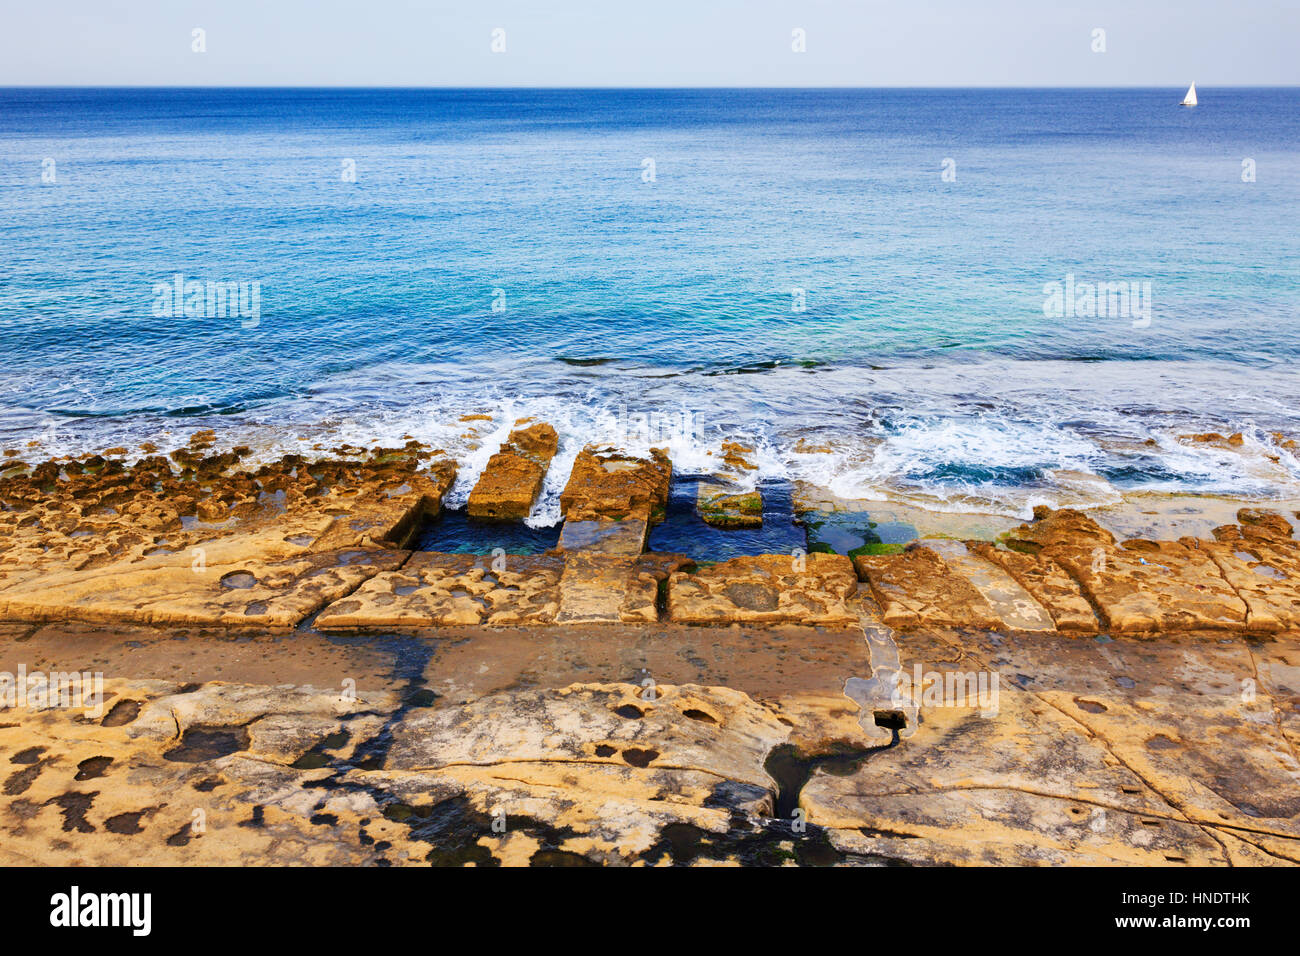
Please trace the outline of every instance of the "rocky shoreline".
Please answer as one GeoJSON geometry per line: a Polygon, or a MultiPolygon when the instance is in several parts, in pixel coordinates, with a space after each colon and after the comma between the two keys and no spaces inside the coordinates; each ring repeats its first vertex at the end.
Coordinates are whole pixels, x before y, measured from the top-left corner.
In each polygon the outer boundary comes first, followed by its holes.
{"type": "MultiPolygon", "coordinates": [[[[1300,549],[1294,512],[1249,505],[1205,534],[1122,540],[1085,511],[1038,509],[1033,520],[982,538],[928,538],[840,555],[827,549],[709,560],[645,551],[651,527],[663,521],[674,470],[668,456],[589,445],[577,458],[562,492],[559,547],[542,554],[444,554],[412,548],[422,524],[437,516],[457,474],[454,460],[413,440],[400,449],[335,448],[329,457],[244,465],[247,449],[217,452],[209,431],[165,456],[151,448],[30,464],[11,453],[0,468],[0,623],[7,672],[93,670],[104,675],[105,712],[17,702],[0,710],[1,825],[7,862],[630,864],[1134,863],[1147,865],[1300,863],[1300,549]],[[949,674],[992,678],[992,695],[950,694],[949,674]]],[[[546,423],[522,421],[477,480],[467,507],[481,521],[519,522],[535,503],[556,450],[556,431],[546,423]]],[[[752,528],[762,495],[742,485],[746,448],[721,449],[719,475],[699,492],[699,516],[716,527],[752,528]]]]}

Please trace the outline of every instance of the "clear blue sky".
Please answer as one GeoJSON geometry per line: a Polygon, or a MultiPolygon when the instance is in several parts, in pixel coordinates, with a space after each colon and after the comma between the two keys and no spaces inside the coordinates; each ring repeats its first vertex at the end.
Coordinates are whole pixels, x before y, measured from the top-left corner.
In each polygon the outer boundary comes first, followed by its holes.
{"type": "Polygon", "coordinates": [[[0,19],[0,85],[389,85],[412,86],[1186,86],[1300,84],[1300,0],[1099,0],[801,0],[425,0],[9,0],[0,19]],[[191,52],[191,30],[205,29],[207,53],[191,52]],[[792,52],[792,30],[806,30],[806,53],[792,52]],[[493,29],[505,30],[506,53],[491,52],[493,29]],[[1106,53],[1092,52],[1095,28],[1105,29],[1106,53]]]}

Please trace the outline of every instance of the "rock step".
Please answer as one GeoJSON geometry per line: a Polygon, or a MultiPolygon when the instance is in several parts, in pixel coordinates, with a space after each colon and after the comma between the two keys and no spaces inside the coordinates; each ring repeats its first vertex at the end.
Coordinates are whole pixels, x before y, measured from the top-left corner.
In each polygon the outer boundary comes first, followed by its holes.
{"type": "Polygon", "coordinates": [[[546,423],[538,423],[512,432],[507,440],[491,458],[470,494],[467,505],[468,515],[480,520],[519,521],[528,516],[543,486],[546,473],[558,447],[558,437],[554,428],[546,423]]]}
{"type": "MultiPolygon", "coordinates": [[[[564,572],[559,581],[559,611],[557,623],[579,624],[618,623],[623,622],[623,610],[630,597],[630,584],[633,578],[634,556],[578,553],[566,556],[564,572]]],[[[657,620],[655,609],[656,592],[652,585],[648,598],[648,606],[653,615],[650,620],[657,620]]]]}
{"type": "Polygon", "coordinates": [[[970,627],[993,630],[1004,626],[987,599],[972,583],[952,569],[938,552],[928,547],[915,546],[895,555],[862,555],[853,560],[859,576],[869,584],[872,595],[881,609],[883,623],[891,628],[904,629],[925,626],[950,627],[970,627]]]}
{"type": "Polygon", "coordinates": [[[635,556],[643,552],[649,532],[649,521],[640,515],[620,520],[598,518],[590,520],[571,519],[564,521],[557,549],[566,552],[588,552],[612,555],[635,556]]]}
{"type": "Polygon", "coordinates": [[[980,592],[992,610],[1008,629],[1023,631],[1052,631],[1056,629],[1053,619],[1034,597],[1001,566],[991,562],[959,541],[938,540],[928,542],[924,545],[940,554],[948,566],[961,575],[980,592]]]}
{"type": "Polygon", "coordinates": [[[651,449],[650,458],[635,457],[606,446],[588,445],[578,455],[560,499],[561,510],[566,519],[585,520],[605,519],[619,521],[632,517],[640,517],[651,523],[661,522],[666,507],[672,469],[667,455],[661,449],[651,449]]]}
{"type": "Polygon", "coordinates": [[[734,558],[711,566],[703,566],[691,573],[677,571],[668,578],[668,612],[673,623],[714,624],[738,622],[776,624],[850,625],[858,621],[857,609],[849,605],[859,586],[851,562],[845,556],[815,553],[801,556],[767,555],[734,558]]]}
{"type": "Polygon", "coordinates": [[[1034,598],[1038,604],[1047,610],[1058,630],[1085,633],[1097,633],[1102,624],[1079,585],[1059,564],[1047,557],[1031,555],[999,548],[988,542],[966,542],[969,548],[983,558],[998,565],[1034,598]]]}

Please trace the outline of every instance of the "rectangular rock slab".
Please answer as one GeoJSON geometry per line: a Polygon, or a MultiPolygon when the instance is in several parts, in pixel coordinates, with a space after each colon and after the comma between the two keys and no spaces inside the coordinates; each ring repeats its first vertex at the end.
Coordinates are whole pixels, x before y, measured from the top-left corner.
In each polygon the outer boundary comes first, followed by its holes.
{"type": "Polygon", "coordinates": [[[1245,629],[1247,608],[1206,550],[1180,542],[1131,540],[1120,546],[1097,546],[1085,551],[1071,546],[1049,546],[1043,552],[1061,564],[1077,580],[1109,629],[1124,633],[1222,629],[1241,630],[1245,629]]]}
{"type": "Polygon", "coordinates": [[[559,582],[563,567],[562,559],[553,555],[505,555],[500,557],[415,551],[403,567],[374,577],[347,597],[327,607],[314,622],[317,630],[396,629],[483,624],[497,626],[552,623],[558,610],[559,582]]]}
{"type": "Polygon", "coordinates": [[[662,520],[666,507],[672,468],[666,453],[659,449],[651,449],[651,457],[647,459],[620,453],[610,447],[589,445],[576,458],[568,482],[560,497],[562,514],[568,519],[606,519],[621,520],[639,515],[652,523],[662,520]]]}
{"type": "Polygon", "coordinates": [[[216,543],[202,560],[187,553],[127,561],[62,575],[50,574],[28,585],[6,589],[0,596],[0,619],[42,621],[77,620],[88,622],[290,628],[375,575],[400,565],[410,552],[358,548],[269,559],[259,558],[252,542],[242,558],[236,535],[216,543]]]}
{"type": "Polygon", "coordinates": [[[644,517],[632,517],[619,521],[606,519],[586,520],[569,519],[564,522],[557,549],[564,552],[583,552],[613,555],[634,556],[642,553],[648,537],[649,523],[644,517]]]}
{"type": "Polygon", "coordinates": [[[848,603],[858,589],[852,564],[845,556],[815,553],[797,559],[789,555],[764,555],[736,558],[689,573],[680,570],[670,575],[668,583],[668,604],[670,619],[675,623],[698,624],[732,623],[857,624],[859,611],[848,603]]]}
{"type": "Polygon", "coordinates": [[[558,437],[554,428],[547,423],[539,423],[512,432],[498,452],[492,456],[470,494],[467,505],[468,515],[480,520],[509,521],[522,520],[528,516],[543,486],[545,476],[558,445],[558,437]]]}
{"type": "Polygon", "coordinates": [[[881,609],[883,624],[900,629],[922,627],[969,627],[990,630],[1001,629],[1002,623],[987,600],[975,586],[950,568],[941,555],[927,547],[910,546],[901,553],[893,555],[862,555],[853,560],[858,573],[870,586],[871,592],[881,609]]]}
{"type": "Polygon", "coordinates": [[[1054,620],[1026,589],[999,564],[988,560],[979,552],[974,552],[961,542],[946,540],[925,541],[924,546],[941,554],[949,567],[967,579],[984,597],[1006,628],[1013,630],[1042,632],[1055,630],[1054,620]]]}
{"type": "Polygon", "coordinates": [[[1063,632],[1094,634],[1099,631],[1101,624],[1079,585],[1059,564],[1044,555],[1033,555],[1002,549],[988,542],[967,542],[971,549],[985,559],[1000,566],[1028,592],[1050,614],[1057,629],[1063,632]]]}
{"type": "MultiPolygon", "coordinates": [[[[577,553],[566,555],[564,570],[559,583],[560,609],[556,622],[570,624],[619,623],[624,620],[623,612],[637,559],[633,556],[577,553]]],[[[653,594],[649,606],[654,607],[653,594]]]]}

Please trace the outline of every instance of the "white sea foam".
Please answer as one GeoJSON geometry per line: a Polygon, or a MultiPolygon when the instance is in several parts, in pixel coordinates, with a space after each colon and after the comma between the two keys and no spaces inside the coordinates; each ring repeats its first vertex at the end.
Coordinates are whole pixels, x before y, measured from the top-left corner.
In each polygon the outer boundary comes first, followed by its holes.
{"type": "Polygon", "coordinates": [[[1274,442],[1271,430],[1292,430],[1292,402],[1285,390],[1212,391],[1226,370],[1172,365],[1136,380],[1126,363],[999,363],[916,366],[881,370],[780,368],[747,375],[680,374],[637,367],[578,369],[542,364],[472,373],[460,368],[394,367],[337,377],[302,397],[236,414],[183,418],[158,416],[72,417],[7,408],[0,411],[0,432],[25,460],[152,442],[165,450],[182,445],[195,429],[214,428],[221,446],[251,445],[255,462],[293,453],[318,456],[339,445],[399,447],[412,437],[456,459],[460,473],[446,503],[460,508],[489,459],[521,418],[550,422],[559,434],[559,448],[528,524],[541,527],[559,522],[559,498],[577,453],[588,443],[609,444],[635,455],[665,447],[679,476],[725,472],[721,444],[731,440],[753,450],[744,456],[757,468],[729,471],[730,478],[746,485],[772,480],[805,482],[843,498],[898,501],[941,511],[973,511],[1025,518],[1036,504],[1086,506],[1111,503],[1124,490],[1221,493],[1261,497],[1300,497],[1300,459],[1274,442]],[[1240,447],[1182,441],[1177,436],[1194,431],[1243,432],[1240,447]],[[463,421],[465,415],[490,415],[491,421],[463,421]]]}

